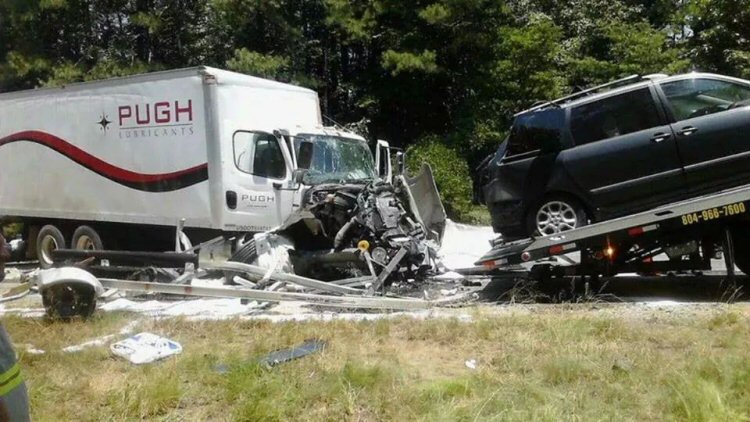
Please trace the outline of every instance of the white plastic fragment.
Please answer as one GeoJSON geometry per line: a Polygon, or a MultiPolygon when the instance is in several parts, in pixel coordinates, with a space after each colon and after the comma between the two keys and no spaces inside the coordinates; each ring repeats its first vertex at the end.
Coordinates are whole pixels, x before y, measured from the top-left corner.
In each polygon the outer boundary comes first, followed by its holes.
{"type": "MultiPolygon", "coordinates": [[[[62,349],[63,352],[68,353],[72,353],[79,352],[85,349],[92,347],[102,346],[107,344],[116,338],[116,335],[110,334],[76,345],[68,346],[62,349]]],[[[126,335],[132,332],[140,322],[139,320],[133,320],[126,325],[119,331],[119,335],[126,335]]]]}
{"type": "Polygon", "coordinates": [[[452,289],[441,289],[440,291],[441,295],[446,296],[453,296],[457,294],[458,292],[458,288],[454,288],[452,289]]]}
{"type": "Polygon", "coordinates": [[[477,367],[477,363],[476,359],[470,359],[465,361],[465,366],[470,369],[475,370],[477,367]]]}
{"type": "Polygon", "coordinates": [[[182,352],[182,346],[178,343],[172,340],[147,332],[143,332],[130,337],[111,345],[110,349],[114,355],[121,357],[135,364],[141,364],[150,363],[182,352]]]}
{"type": "Polygon", "coordinates": [[[456,281],[461,280],[465,278],[464,276],[454,271],[448,271],[448,272],[432,277],[434,280],[445,281],[456,281]]]}

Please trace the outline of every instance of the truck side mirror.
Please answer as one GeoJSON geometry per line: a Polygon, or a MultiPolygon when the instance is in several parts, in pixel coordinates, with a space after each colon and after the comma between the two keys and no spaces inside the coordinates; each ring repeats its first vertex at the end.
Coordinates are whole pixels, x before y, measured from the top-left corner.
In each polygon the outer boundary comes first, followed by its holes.
{"type": "Polygon", "coordinates": [[[406,154],[400,151],[396,153],[396,160],[397,170],[399,175],[405,175],[405,170],[406,154]]]}
{"type": "Polygon", "coordinates": [[[298,185],[302,184],[304,180],[304,178],[308,172],[308,170],[306,169],[295,169],[292,174],[292,178],[294,183],[298,185]]]}
{"type": "Polygon", "coordinates": [[[314,146],[312,142],[306,141],[302,141],[300,145],[297,160],[297,168],[306,170],[310,168],[313,156],[314,146]]]}

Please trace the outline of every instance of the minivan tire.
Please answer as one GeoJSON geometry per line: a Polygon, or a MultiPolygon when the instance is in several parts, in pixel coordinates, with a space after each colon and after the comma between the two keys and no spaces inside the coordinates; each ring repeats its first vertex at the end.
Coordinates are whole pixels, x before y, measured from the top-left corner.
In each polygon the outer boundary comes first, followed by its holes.
{"type": "Polygon", "coordinates": [[[527,232],[532,236],[547,236],[583,227],[589,223],[589,217],[584,206],[577,200],[568,196],[558,195],[552,195],[538,202],[527,214],[526,219],[526,224],[527,232]],[[545,214],[548,222],[545,228],[542,222],[545,214]]]}

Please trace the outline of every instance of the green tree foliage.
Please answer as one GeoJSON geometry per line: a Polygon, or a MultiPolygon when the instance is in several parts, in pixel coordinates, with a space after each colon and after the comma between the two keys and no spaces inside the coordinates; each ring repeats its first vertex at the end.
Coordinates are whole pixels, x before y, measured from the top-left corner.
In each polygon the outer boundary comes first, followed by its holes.
{"type": "Polygon", "coordinates": [[[406,2],[395,0],[0,0],[0,92],[205,64],[301,85],[318,90],[324,114],[339,123],[366,122],[366,132],[405,148],[424,138],[415,152],[451,154],[452,159],[472,168],[504,139],[514,112],[585,86],[636,73],[676,73],[694,68],[750,78],[750,0],[417,0],[406,2]]]}
{"type": "Polygon", "coordinates": [[[446,211],[451,218],[464,220],[471,210],[471,203],[469,199],[471,195],[471,186],[466,183],[470,178],[469,170],[466,162],[457,151],[448,147],[437,136],[428,135],[407,150],[407,169],[412,174],[417,174],[420,170],[423,163],[429,164],[433,170],[435,181],[445,205],[446,211]]]}

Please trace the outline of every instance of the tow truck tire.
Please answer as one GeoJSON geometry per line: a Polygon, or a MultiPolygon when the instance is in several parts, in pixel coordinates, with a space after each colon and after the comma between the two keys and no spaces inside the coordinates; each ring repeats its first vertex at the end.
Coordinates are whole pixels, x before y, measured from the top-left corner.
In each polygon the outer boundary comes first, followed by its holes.
{"type": "Polygon", "coordinates": [[[590,222],[585,207],[577,200],[571,197],[563,195],[551,195],[538,202],[535,206],[531,208],[526,217],[527,233],[534,236],[547,236],[585,226],[590,222]],[[545,218],[549,222],[546,229],[543,228],[543,222],[545,218]]]}
{"type": "Polygon", "coordinates": [[[99,234],[91,227],[86,225],[82,225],[77,228],[74,233],[71,242],[71,249],[80,250],[104,250],[103,243],[99,234]]]}
{"type": "Polygon", "coordinates": [[[40,267],[46,269],[51,268],[54,262],[52,259],[52,252],[57,249],[65,248],[66,244],[63,233],[54,225],[45,225],[38,232],[36,244],[36,254],[40,267]]]}
{"type": "Polygon", "coordinates": [[[742,225],[740,226],[736,226],[731,230],[735,265],[745,274],[750,276],[750,225],[742,225]]]}

